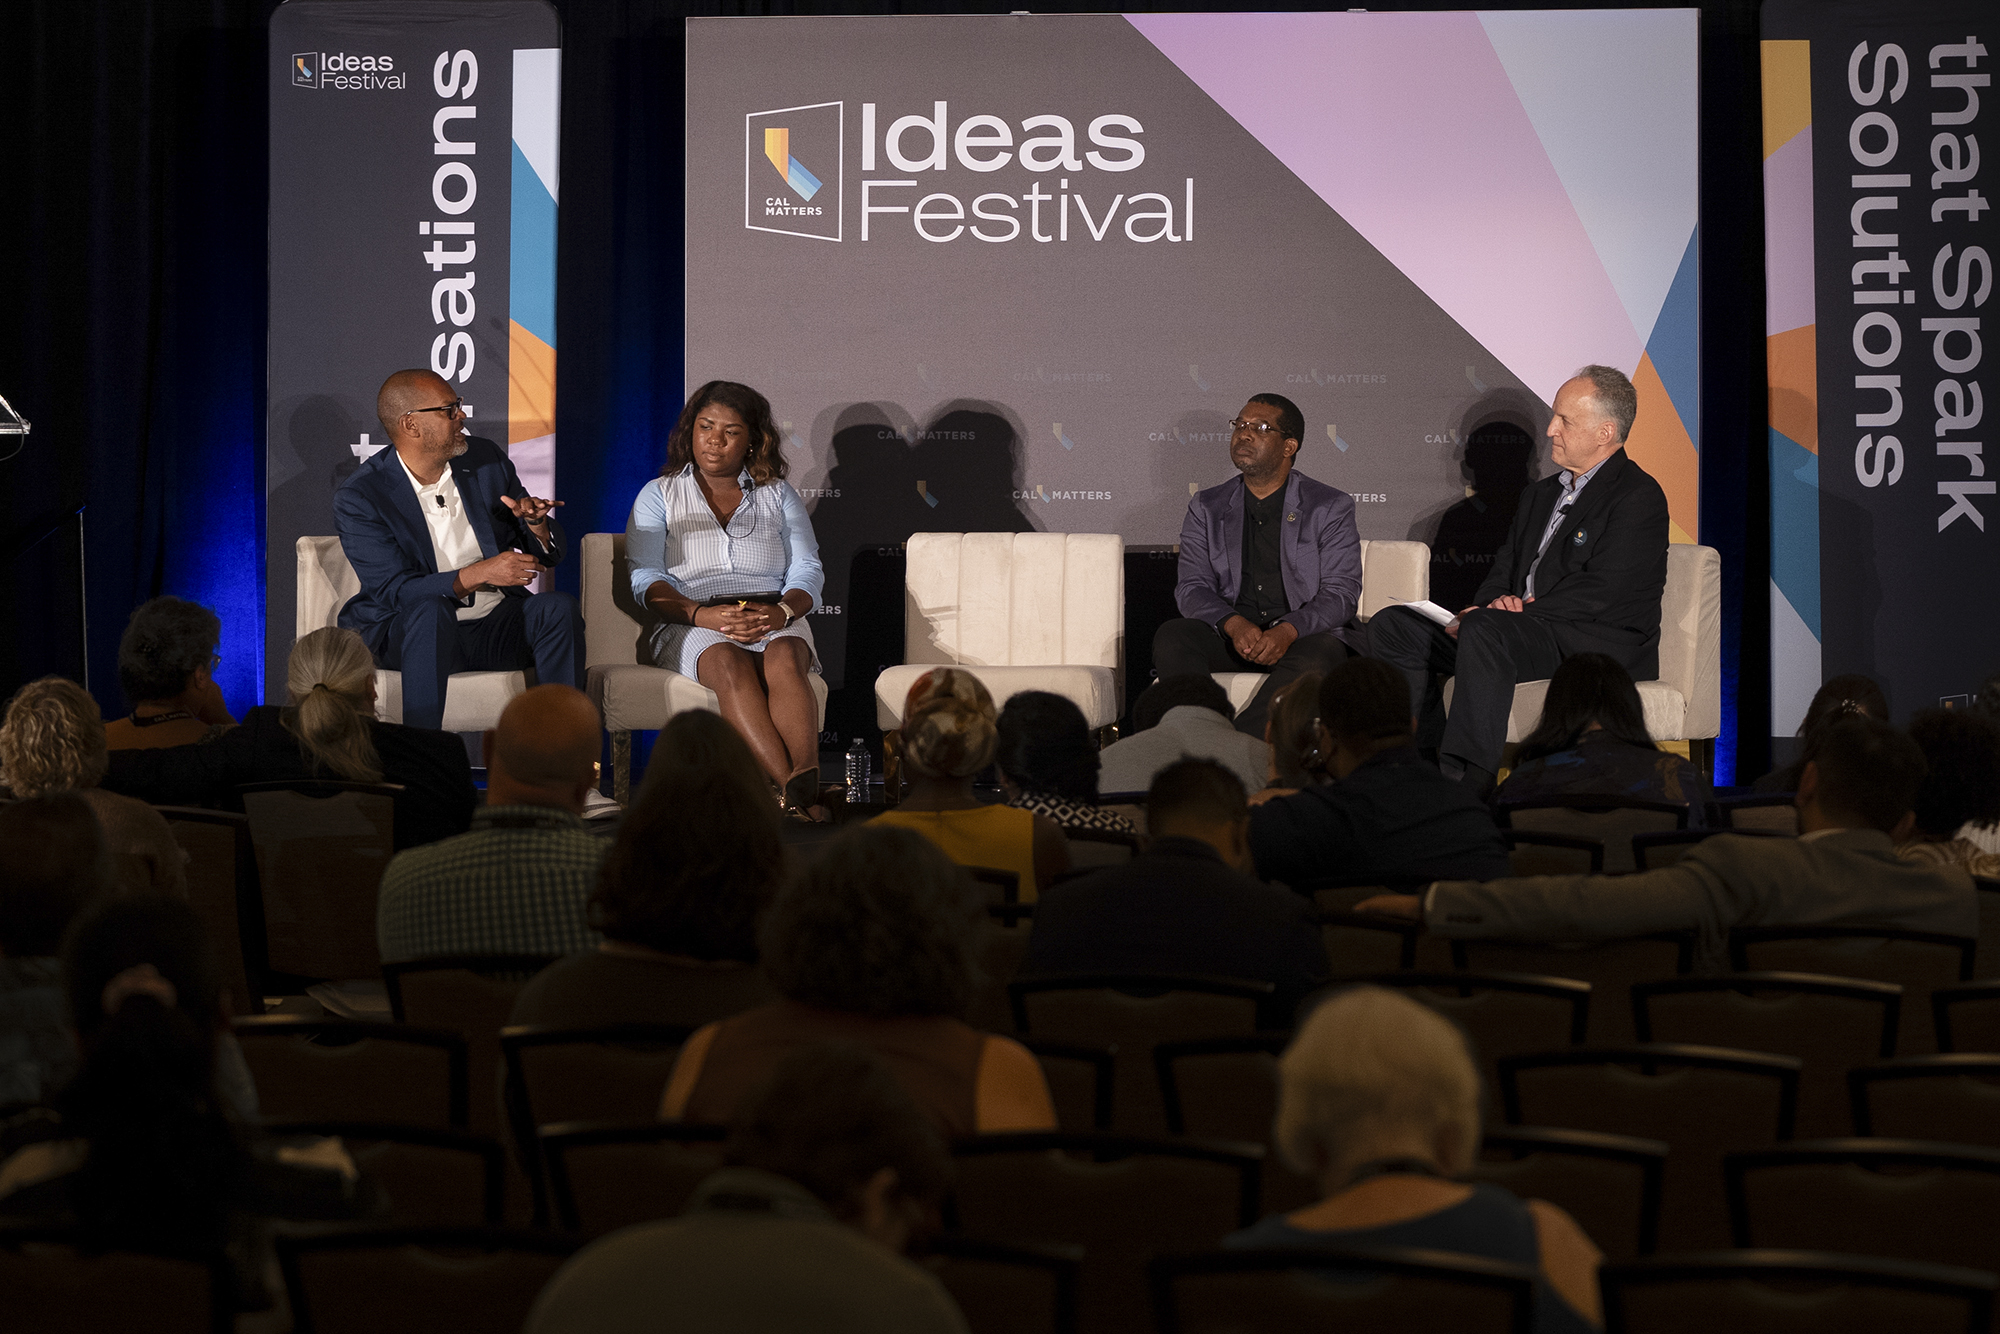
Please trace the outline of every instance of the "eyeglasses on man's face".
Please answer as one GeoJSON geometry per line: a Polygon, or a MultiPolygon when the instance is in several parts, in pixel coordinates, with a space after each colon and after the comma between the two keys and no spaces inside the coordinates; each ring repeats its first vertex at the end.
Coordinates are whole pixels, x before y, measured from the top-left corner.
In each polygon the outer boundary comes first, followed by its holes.
{"type": "Polygon", "coordinates": [[[1260,439],[1266,438],[1271,434],[1279,432],[1281,428],[1271,423],[1240,418],[1230,419],[1229,424],[1234,432],[1250,431],[1260,439]]]}
{"type": "Polygon", "coordinates": [[[408,410],[412,413],[439,413],[449,417],[462,416],[464,405],[462,399],[454,399],[450,404],[408,410]]]}

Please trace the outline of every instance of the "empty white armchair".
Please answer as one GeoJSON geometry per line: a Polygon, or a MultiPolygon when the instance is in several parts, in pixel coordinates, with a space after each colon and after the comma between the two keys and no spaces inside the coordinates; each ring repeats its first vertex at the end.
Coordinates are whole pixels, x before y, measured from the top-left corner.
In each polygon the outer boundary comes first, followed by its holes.
{"type": "MultiPolygon", "coordinates": [[[[1426,543],[1409,540],[1361,540],[1362,590],[1356,621],[1364,623],[1384,607],[1406,602],[1422,601],[1428,598],[1431,551],[1426,543]]],[[[1228,694],[1232,708],[1239,712],[1253,699],[1267,677],[1259,672],[1226,672],[1212,674],[1228,694]]],[[[1365,650],[1365,645],[1358,642],[1352,645],[1357,651],[1365,650]]]]}
{"type": "MultiPolygon", "coordinates": [[[[656,619],[633,599],[625,553],[626,535],[621,533],[587,533],[582,540],[581,593],[586,635],[587,692],[597,706],[612,740],[614,798],[623,803],[630,797],[630,733],[660,729],[677,713],[696,709],[719,713],[718,697],[698,681],[652,663],[647,643],[648,628],[656,619]]],[[[828,688],[818,672],[808,677],[818,704],[820,727],[824,728],[828,688]]]]}
{"type": "Polygon", "coordinates": [[[899,730],[904,702],[913,683],[934,665],[958,665],[979,678],[999,704],[1022,690],[1050,691],[1075,701],[1093,730],[1113,724],[1122,712],[1124,589],[1123,539],[1114,534],[1028,533],[916,533],[906,543],[904,664],[886,669],[875,681],[878,726],[899,730]]]}
{"type": "MultiPolygon", "coordinates": [[[[335,536],[302,536],[296,542],[297,563],[295,637],[302,637],[314,630],[336,625],[341,607],[360,590],[359,580],[335,536]]],[[[448,682],[441,730],[448,732],[479,732],[495,727],[507,702],[527,689],[527,673],[518,671],[476,671],[453,673],[448,682]]],[[[400,723],[403,717],[400,671],[378,669],[376,673],[376,717],[382,721],[400,723]]]]}

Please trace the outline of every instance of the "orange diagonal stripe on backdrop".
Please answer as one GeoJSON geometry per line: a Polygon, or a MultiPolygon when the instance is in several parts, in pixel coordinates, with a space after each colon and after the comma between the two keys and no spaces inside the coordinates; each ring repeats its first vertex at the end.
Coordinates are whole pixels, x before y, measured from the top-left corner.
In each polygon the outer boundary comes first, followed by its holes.
{"type": "Polygon", "coordinates": [[[1810,324],[1767,337],[1767,362],[1769,393],[1769,425],[1809,451],[1817,453],[1817,430],[1815,325],[1810,324]]]}
{"type": "Polygon", "coordinates": [[[1670,504],[1671,541],[1693,542],[1698,531],[1699,460],[1691,439],[1649,356],[1644,355],[1632,379],[1638,398],[1638,414],[1626,443],[1628,455],[1659,482],[1670,504]]]}
{"type": "Polygon", "coordinates": [[[547,435],[554,431],[556,373],[556,351],[518,323],[509,320],[509,445],[547,435]]]}

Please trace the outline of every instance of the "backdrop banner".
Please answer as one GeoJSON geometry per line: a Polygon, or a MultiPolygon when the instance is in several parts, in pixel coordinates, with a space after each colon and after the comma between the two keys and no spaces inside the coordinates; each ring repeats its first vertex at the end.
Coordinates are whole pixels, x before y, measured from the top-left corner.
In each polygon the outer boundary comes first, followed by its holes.
{"type": "Polygon", "coordinates": [[[287,0],[270,18],[270,152],[267,470],[267,699],[283,701],[286,659],[295,635],[296,539],[334,533],[332,493],[386,441],[374,415],[375,392],[395,369],[430,366],[467,402],[468,431],[505,447],[531,494],[554,497],[555,279],[560,62],[558,18],[546,0],[287,0]]]}
{"type": "Polygon", "coordinates": [[[1983,309],[1992,294],[2000,221],[1984,193],[1995,177],[1981,170],[1979,139],[1993,146],[1999,126],[1991,91],[1994,10],[1980,0],[1766,0],[1762,28],[1772,529],[1773,735],[1793,736],[1817,687],[1837,674],[1864,673],[1883,684],[1897,718],[1919,708],[1965,703],[2000,662],[2000,505],[1983,443],[1983,309]],[[1823,337],[1816,328],[1821,309],[1830,315],[1823,337]]]}
{"type": "Polygon", "coordinates": [[[791,479],[810,504],[829,579],[815,631],[831,684],[866,694],[881,663],[848,658],[842,622],[854,559],[920,530],[1118,532],[1132,545],[1176,542],[1190,493],[1230,477],[1226,424],[1255,392],[1287,394],[1306,414],[1300,469],[1356,496],[1361,536],[1432,542],[1436,600],[1468,601],[1506,531],[1523,484],[1549,469],[1543,432],[1557,387],[1583,363],[1612,363],[1634,376],[1641,400],[1630,452],[1667,490],[1677,542],[1695,540],[1697,496],[1697,12],[1661,11],[1072,15],[688,20],[685,380],[740,379],[767,393],[783,426],[791,479]],[[1577,69],[1618,70],[1610,98],[1577,69]]]}

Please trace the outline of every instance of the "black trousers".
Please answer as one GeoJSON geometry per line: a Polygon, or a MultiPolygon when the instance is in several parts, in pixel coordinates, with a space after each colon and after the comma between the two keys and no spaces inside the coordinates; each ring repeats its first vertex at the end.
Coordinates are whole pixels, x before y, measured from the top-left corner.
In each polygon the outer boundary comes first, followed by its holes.
{"type": "Polygon", "coordinates": [[[1419,746],[1436,749],[1441,761],[1450,758],[1493,774],[1499,769],[1516,684],[1550,677],[1566,655],[1550,625],[1522,613],[1477,608],[1463,616],[1456,640],[1432,620],[1395,605],[1373,617],[1368,626],[1371,655],[1389,662],[1405,673],[1417,713],[1419,746]],[[1441,688],[1445,677],[1455,677],[1453,708],[1445,719],[1441,688]]]}
{"type": "Polygon", "coordinates": [[[1279,661],[1269,666],[1252,663],[1237,654],[1230,640],[1205,621],[1181,617],[1161,624],[1153,640],[1153,663],[1160,678],[1181,675],[1203,675],[1221,672],[1254,672],[1267,674],[1267,680],[1234,720],[1237,730],[1263,740],[1270,702],[1288,683],[1309,672],[1326,672],[1349,657],[1349,648],[1329,631],[1298,637],[1279,661]]]}

